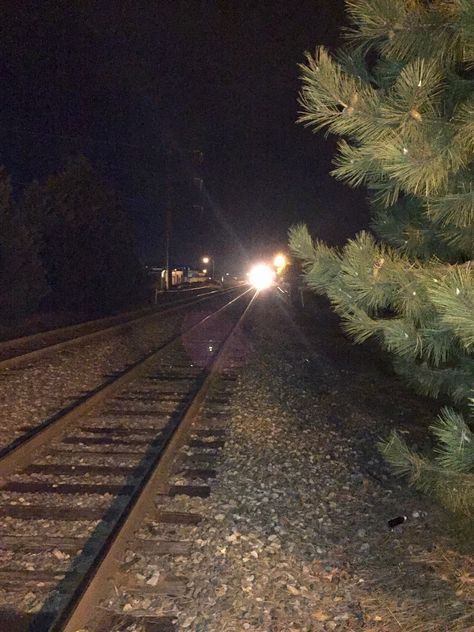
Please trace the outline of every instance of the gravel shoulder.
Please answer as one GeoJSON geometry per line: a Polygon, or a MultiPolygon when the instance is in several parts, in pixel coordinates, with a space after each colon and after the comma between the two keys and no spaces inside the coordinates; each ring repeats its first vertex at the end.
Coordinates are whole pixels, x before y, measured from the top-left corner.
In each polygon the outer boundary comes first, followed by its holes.
{"type": "MultiPolygon", "coordinates": [[[[323,302],[314,301],[309,315],[292,313],[283,303],[262,296],[247,331],[248,347],[253,347],[230,402],[225,446],[221,452],[216,481],[209,499],[177,497],[165,501],[168,511],[196,511],[206,518],[199,526],[183,528],[180,538],[193,541],[191,555],[178,557],[138,557],[137,571],[145,578],[151,573],[187,576],[187,594],[174,598],[148,594],[144,603],[138,596],[133,602],[126,599],[114,607],[125,612],[134,610],[177,617],[178,629],[200,632],[316,632],[330,630],[362,631],[463,632],[474,630],[474,564],[466,538],[448,514],[392,477],[377,454],[375,441],[395,425],[421,441],[421,429],[436,409],[433,403],[414,396],[384,368],[382,360],[368,349],[354,347],[344,338],[333,315],[323,302]],[[408,516],[404,524],[390,531],[386,521],[397,516],[408,516]]],[[[137,623],[119,630],[142,630],[137,623]]]]}

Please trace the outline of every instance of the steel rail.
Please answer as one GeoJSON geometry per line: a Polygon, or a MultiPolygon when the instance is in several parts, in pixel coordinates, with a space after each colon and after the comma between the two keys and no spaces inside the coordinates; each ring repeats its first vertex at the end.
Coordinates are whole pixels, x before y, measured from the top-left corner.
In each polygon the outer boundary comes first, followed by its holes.
{"type": "MultiPolygon", "coordinates": [[[[0,451],[0,478],[3,478],[31,463],[33,455],[36,456],[38,450],[51,441],[60,437],[65,433],[73,422],[92,410],[98,407],[121,388],[137,377],[151,365],[163,351],[177,340],[215,316],[251,291],[249,288],[231,300],[184,331],[174,334],[158,347],[119,374],[97,388],[90,394],[48,418],[37,426],[14,441],[0,451]]],[[[199,300],[192,304],[197,304],[199,300]]]]}
{"type": "MultiPolygon", "coordinates": [[[[222,295],[235,291],[236,287],[228,290],[215,290],[202,294],[197,297],[186,297],[181,301],[177,301],[170,305],[143,315],[129,319],[113,325],[84,334],[80,334],[59,342],[48,344],[42,347],[24,353],[0,360],[0,370],[5,369],[10,369],[29,361],[34,360],[53,351],[59,351],[74,345],[88,342],[105,335],[108,335],[126,328],[132,324],[153,319],[154,317],[164,315],[187,306],[197,304],[213,296],[222,295]]],[[[77,331],[77,328],[84,328],[99,322],[103,319],[96,321],[88,321],[75,326],[74,325],[27,337],[20,338],[7,341],[12,347],[17,340],[19,344],[27,344],[28,340],[33,341],[45,336],[46,334],[51,337],[58,336],[69,331],[77,331]]]]}
{"type": "MultiPolygon", "coordinates": [[[[125,318],[129,320],[134,318],[134,314],[138,317],[157,310],[154,306],[149,306],[133,310],[112,315],[89,320],[82,321],[59,327],[17,337],[0,340],[0,353],[12,346],[16,345],[20,345],[49,337],[54,337],[55,335],[66,334],[70,331],[73,332],[93,326],[100,326],[102,322],[104,325],[111,324],[115,321],[125,318]]],[[[179,291],[171,291],[167,294],[173,297],[188,291],[186,290],[179,291]]],[[[193,288],[194,291],[205,289],[209,289],[207,286],[203,288],[193,288]]],[[[219,291],[215,288],[206,294],[219,291]]]]}
{"type": "Polygon", "coordinates": [[[150,313],[154,309],[152,306],[144,308],[100,318],[82,321],[55,328],[47,329],[31,334],[5,339],[0,341],[0,353],[7,351],[11,347],[24,345],[38,341],[41,341],[49,337],[53,338],[56,336],[70,332],[79,331],[85,328],[96,326],[111,324],[115,321],[121,318],[132,318],[150,313]]]}
{"type": "Polygon", "coordinates": [[[92,616],[99,609],[100,603],[112,589],[114,576],[117,572],[134,532],[153,508],[153,500],[156,495],[166,493],[172,465],[177,452],[184,445],[192,424],[200,410],[209,390],[214,382],[236,331],[241,327],[254,301],[255,293],[222,344],[212,364],[205,371],[200,384],[185,409],[181,419],[176,421],[159,451],[155,454],[148,470],[138,485],[90,567],[69,603],[52,624],[49,632],[75,632],[86,629],[90,632],[94,629],[90,627],[92,616]]]}

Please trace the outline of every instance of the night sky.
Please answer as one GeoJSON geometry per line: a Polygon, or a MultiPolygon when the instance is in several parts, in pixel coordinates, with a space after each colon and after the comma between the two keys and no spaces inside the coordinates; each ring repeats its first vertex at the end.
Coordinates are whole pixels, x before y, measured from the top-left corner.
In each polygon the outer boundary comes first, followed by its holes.
{"type": "Polygon", "coordinates": [[[299,68],[305,52],[320,44],[336,47],[344,16],[342,0],[204,1],[141,1],[21,2],[6,0],[0,9],[2,98],[0,105],[0,160],[10,173],[17,191],[34,178],[42,178],[64,166],[68,157],[83,153],[120,192],[136,229],[139,252],[145,262],[163,263],[164,211],[168,192],[173,210],[172,262],[196,265],[201,254],[214,254],[219,269],[242,264],[245,260],[269,255],[286,244],[287,227],[297,221],[306,221],[315,235],[337,244],[366,224],[367,213],[363,191],[353,191],[328,176],[336,143],[295,124],[298,113],[299,68]],[[205,154],[204,164],[196,167],[190,152],[197,148],[205,154]],[[197,188],[191,185],[193,175],[200,175],[205,181],[201,199],[197,188]]]}

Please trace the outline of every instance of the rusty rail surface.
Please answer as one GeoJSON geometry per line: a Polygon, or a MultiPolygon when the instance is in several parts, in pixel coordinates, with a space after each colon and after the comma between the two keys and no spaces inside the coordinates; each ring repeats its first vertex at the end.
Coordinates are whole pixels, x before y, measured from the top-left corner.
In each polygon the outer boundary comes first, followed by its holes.
{"type": "Polygon", "coordinates": [[[99,609],[101,601],[112,590],[114,576],[120,572],[120,564],[127,548],[130,544],[135,530],[141,525],[153,506],[153,500],[157,495],[165,494],[168,488],[168,480],[173,462],[179,450],[185,445],[192,424],[200,410],[210,389],[219,373],[229,347],[232,343],[235,332],[240,329],[253,303],[255,293],[222,345],[211,366],[206,369],[203,379],[186,408],[181,418],[170,432],[162,451],[155,456],[149,468],[110,534],[86,577],[68,606],[60,615],[51,628],[51,632],[74,632],[85,629],[89,632],[103,630],[103,623],[99,617],[96,622],[99,628],[95,627],[93,620],[99,609]]]}
{"type": "Polygon", "coordinates": [[[39,358],[53,351],[60,351],[74,345],[89,342],[100,337],[118,332],[134,324],[146,321],[198,303],[214,296],[226,294],[236,289],[232,288],[228,290],[213,290],[200,294],[196,297],[185,297],[181,300],[175,301],[158,309],[153,308],[144,310],[140,310],[125,314],[99,319],[65,327],[5,341],[0,343],[0,370],[14,368],[22,364],[39,358]],[[8,354],[8,349],[12,350],[14,354],[7,357],[1,358],[2,354],[8,354]],[[80,333],[93,327],[95,331],[84,333],[80,333]],[[66,340],[56,340],[66,335],[66,340]],[[116,324],[110,324],[117,320],[121,321],[116,324]],[[22,350],[19,354],[18,349],[22,350]]]}
{"type": "Polygon", "coordinates": [[[163,344],[65,415],[61,416],[0,460],[1,487],[0,520],[9,517],[0,547],[4,551],[16,551],[20,559],[25,555],[70,552],[69,558],[78,562],[63,568],[62,564],[27,570],[16,564],[0,569],[0,582],[7,593],[21,594],[26,584],[35,592],[46,593],[47,598],[40,613],[26,612],[15,598],[0,608],[0,628],[17,632],[54,632],[81,628],[77,621],[88,616],[111,583],[103,578],[109,577],[128,538],[149,505],[151,496],[166,488],[166,477],[175,454],[185,440],[191,424],[206,396],[236,331],[242,323],[255,296],[247,289],[215,311],[163,344]],[[188,348],[182,342],[186,337],[208,348],[208,337],[214,338],[214,320],[222,314],[226,327],[217,336],[218,346],[197,366],[189,358],[188,348]],[[56,521],[63,526],[58,531],[41,535],[43,520],[56,521]],[[82,493],[84,499],[103,494],[110,495],[105,504],[101,501],[69,503],[68,498],[78,499],[82,493]],[[92,524],[81,536],[68,528],[76,520],[92,524]],[[238,323],[233,325],[224,312],[232,305],[239,311],[238,323]],[[30,536],[15,524],[16,520],[29,522],[34,529],[30,536]],[[60,604],[50,605],[49,598],[61,594],[60,604]],[[17,501],[17,496],[26,494],[29,498],[26,504],[17,501]],[[102,465],[102,454],[116,455],[120,463],[112,456],[102,465]],[[139,421],[126,422],[128,414],[139,421]],[[121,418],[109,423],[110,416],[121,418]],[[145,408],[135,402],[148,402],[145,408]],[[89,451],[88,445],[101,447],[89,451]],[[66,482],[59,479],[65,472],[66,482]],[[87,479],[94,472],[95,480],[87,479]],[[123,480],[115,477],[123,473],[123,480]],[[59,505],[53,499],[61,498],[59,505]]]}

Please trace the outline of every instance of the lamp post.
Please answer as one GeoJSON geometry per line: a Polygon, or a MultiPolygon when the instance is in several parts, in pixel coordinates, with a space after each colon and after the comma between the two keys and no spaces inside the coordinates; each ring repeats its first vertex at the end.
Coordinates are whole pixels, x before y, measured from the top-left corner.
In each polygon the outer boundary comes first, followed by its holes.
{"type": "Polygon", "coordinates": [[[284,269],[287,265],[288,262],[286,256],[280,253],[274,257],[274,266],[280,271],[284,269]]]}
{"type": "Polygon", "coordinates": [[[205,264],[209,264],[211,261],[212,267],[212,278],[214,278],[214,258],[215,257],[205,256],[202,258],[202,262],[205,264]]]}

